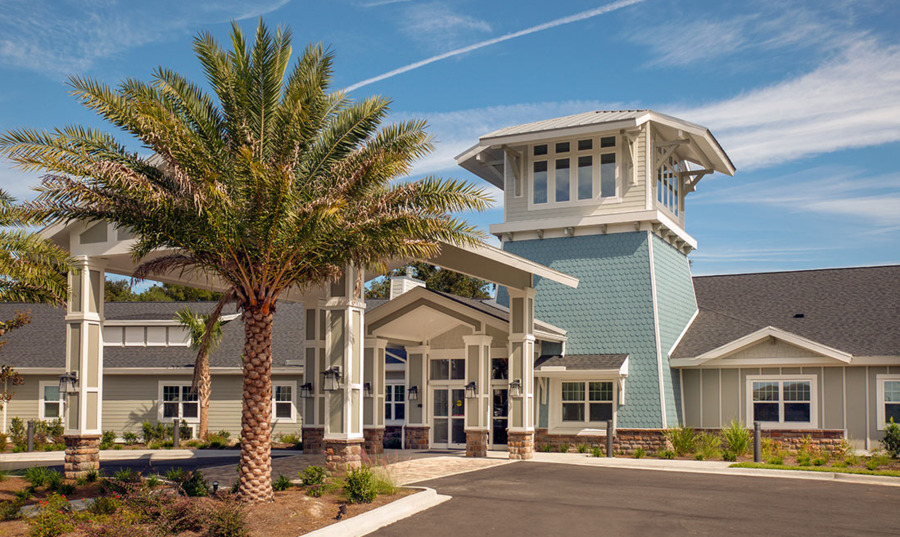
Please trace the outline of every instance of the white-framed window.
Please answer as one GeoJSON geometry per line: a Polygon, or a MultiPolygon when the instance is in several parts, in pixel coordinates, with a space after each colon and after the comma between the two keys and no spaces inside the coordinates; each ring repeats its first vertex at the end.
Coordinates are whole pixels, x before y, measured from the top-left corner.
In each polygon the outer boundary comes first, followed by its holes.
{"type": "Polygon", "coordinates": [[[159,386],[159,419],[164,422],[170,423],[177,418],[189,423],[199,423],[199,402],[197,393],[191,391],[192,381],[160,381],[159,386]]]}
{"type": "Polygon", "coordinates": [[[279,421],[294,423],[297,421],[296,397],[296,382],[290,381],[274,381],[272,384],[272,392],[273,402],[272,417],[274,423],[279,421]]]}
{"type": "Polygon", "coordinates": [[[613,381],[561,381],[561,420],[564,424],[571,423],[603,423],[613,418],[613,381]]]}
{"type": "Polygon", "coordinates": [[[41,381],[39,384],[39,420],[51,420],[62,419],[64,408],[64,399],[59,390],[59,383],[50,381],[41,381]]]}
{"type": "Polygon", "coordinates": [[[894,422],[900,424],[900,375],[889,375],[883,374],[876,376],[877,404],[876,414],[878,430],[883,430],[886,424],[893,418],[894,422]]]}
{"type": "Polygon", "coordinates": [[[607,136],[575,138],[570,140],[537,143],[529,146],[529,174],[531,189],[529,205],[537,208],[550,206],[593,203],[608,201],[618,201],[621,197],[618,167],[619,138],[615,135],[607,136]]]}
{"type": "Polygon", "coordinates": [[[406,411],[406,401],[405,384],[401,383],[386,383],[385,388],[385,421],[387,424],[398,425],[405,422],[406,411]]]}
{"type": "MultiPolygon", "coordinates": [[[[671,154],[663,161],[657,163],[657,174],[656,193],[657,203],[676,217],[679,216],[683,185],[682,172],[688,171],[683,161],[677,159],[675,155],[671,154]]],[[[657,158],[662,158],[667,150],[664,148],[657,148],[657,158]]]]}
{"type": "Polygon", "coordinates": [[[465,380],[465,359],[430,359],[430,380],[434,381],[447,380],[465,380]]]}
{"type": "Polygon", "coordinates": [[[752,375],[747,377],[747,414],[750,422],[759,421],[765,428],[809,428],[817,426],[817,377],[813,375],[790,375],[758,376],[752,375]]]}

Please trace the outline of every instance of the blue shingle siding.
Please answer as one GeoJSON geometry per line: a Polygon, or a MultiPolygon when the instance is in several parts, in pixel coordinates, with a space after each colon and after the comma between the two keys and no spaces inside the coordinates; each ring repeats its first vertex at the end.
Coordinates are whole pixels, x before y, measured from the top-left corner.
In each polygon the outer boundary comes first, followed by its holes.
{"type": "Polygon", "coordinates": [[[668,367],[668,353],[697,310],[689,263],[687,257],[657,236],[652,235],[653,245],[654,268],[657,285],[657,298],[660,338],[663,361],[663,379],[668,425],[673,426],[683,422],[682,415],[680,388],[680,378],[678,371],[668,367]]]}
{"type": "MultiPolygon", "coordinates": [[[[506,242],[503,248],[510,252],[580,278],[578,289],[573,289],[548,281],[536,279],[537,294],[534,315],[543,321],[568,330],[567,354],[629,354],[629,377],[626,382],[626,404],[618,410],[618,427],[660,427],[661,419],[657,359],[650,271],[649,240],[647,232],[627,233],[526,241],[506,242]]],[[[502,288],[497,299],[503,303],[509,298],[502,288]]]]}

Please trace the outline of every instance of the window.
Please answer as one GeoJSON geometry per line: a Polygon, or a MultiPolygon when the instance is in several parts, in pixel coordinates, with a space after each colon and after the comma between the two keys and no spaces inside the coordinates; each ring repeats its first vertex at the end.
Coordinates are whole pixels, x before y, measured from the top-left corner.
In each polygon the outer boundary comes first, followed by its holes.
{"type": "Polygon", "coordinates": [[[58,382],[39,382],[40,395],[39,408],[39,419],[44,420],[49,420],[62,419],[63,415],[63,406],[64,400],[61,396],[58,382]]]}
{"type": "Polygon", "coordinates": [[[192,392],[190,382],[168,382],[164,384],[160,383],[161,400],[159,415],[160,419],[169,422],[177,418],[189,422],[194,422],[199,421],[199,404],[197,392],[192,392]]]}
{"type": "Polygon", "coordinates": [[[816,377],[812,376],[794,377],[748,377],[749,393],[749,413],[752,421],[759,421],[770,426],[775,425],[791,428],[796,427],[807,427],[815,425],[815,395],[816,377]]]}
{"type": "Polygon", "coordinates": [[[435,359],[431,361],[430,380],[465,380],[465,359],[435,359]]]}
{"type": "Polygon", "coordinates": [[[617,199],[620,194],[618,187],[617,158],[618,144],[616,135],[598,138],[576,139],[532,146],[531,151],[531,205],[548,205],[595,201],[599,198],[617,199]]]}
{"type": "Polygon", "coordinates": [[[403,422],[405,419],[405,407],[406,401],[405,388],[405,384],[386,384],[385,397],[385,418],[386,422],[403,422]]]}
{"type": "Polygon", "coordinates": [[[587,382],[579,381],[577,382],[562,382],[562,412],[561,419],[564,424],[573,422],[578,423],[588,422],[593,423],[601,423],[613,418],[613,383],[609,381],[591,381],[587,382]]]}
{"type": "Polygon", "coordinates": [[[296,382],[273,382],[273,388],[272,392],[273,400],[273,408],[272,412],[273,420],[280,421],[296,422],[296,406],[295,402],[296,386],[296,382]]]}
{"type": "Polygon", "coordinates": [[[892,419],[896,423],[900,424],[900,375],[877,375],[876,379],[878,407],[876,413],[877,417],[878,430],[883,430],[885,425],[892,419]]]}
{"type": "MultiPolygon", "coordinates": [[[[681,182],[680,178],[681,172],[686,171],[685,165],[674,157],[676,156],[669,155],[664,161],[657,163],[657,178],[656,191],[657,203],[675,216],[679,216],[680,204],[680,186],[681,182]]],[[[659,159],[666,154],[666,148],[657,148],[657,154],[659,159]]]]}
{"type": "Polygon", "coordinates": [[[508,358],[491,358],[491,380],[509,380],[509,362],[508,358]]]}

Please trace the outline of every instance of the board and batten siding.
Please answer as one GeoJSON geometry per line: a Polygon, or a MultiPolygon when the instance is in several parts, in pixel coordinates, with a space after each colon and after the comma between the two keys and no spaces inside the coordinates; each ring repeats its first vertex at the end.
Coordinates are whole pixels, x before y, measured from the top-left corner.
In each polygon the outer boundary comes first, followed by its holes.
{"type": "MultiPolygon", "coordinates": [[[[528,207],[531,194],[530,174],[531,166],[531,156],[526,156],[524,169],[525,179],[522,195],[518,197],[514,195],[514,185],[507,185],[505,200],[505,222],[509,223],[552,218],[587,216],[606,214],[625,213],[645,210],[647,197],[646,186],[646,136],[638,136],[636,156],[637,162],[637,182],[633,185],[625,167],[627,148],[620,135],[618,140],[619,150],[617,154],[618,172],[620,176],[619,184],[622,191],[621,202],[611,203],[564,206],[554,206],[543,208],[528,207]]],[[[548,145],[560,141],[572,140],[573,138],[547,140],[548,145]]],[[[517,148],[524,153],[528,153],[528,147],[517,148]]]]}
{"type": "Polygon", "coordinates": [[[900,366],[883,366],[749,367],[682,369],[684,425],[695,428],[725,428],[733,419],[747,424],[750,416],[747,401],[747,377],[754,375],[811,375],[816,377],[817,403],[815,410],[819,429],[844,429],[848,439],[855,449],[877,449],[884,433],[878,430],[877,417],[877,376],[881,374],[900,374],[900,366]]]}

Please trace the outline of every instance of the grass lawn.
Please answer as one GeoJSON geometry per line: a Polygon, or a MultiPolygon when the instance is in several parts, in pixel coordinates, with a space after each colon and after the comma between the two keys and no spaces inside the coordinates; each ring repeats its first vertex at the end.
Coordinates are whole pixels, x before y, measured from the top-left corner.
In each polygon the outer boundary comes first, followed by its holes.
{"type": "Polygon", "coordinates": [[[900,477],[900,471],[896,470],[870,470],[862,468],[833,467],[829,466],[801,466],[782,464],[777,464],[746,462],[741,462],[729,466],[732,468],[753,468],[783,470],[790,470],[815,472],[838,473],[879,476],[900,477]]]}

